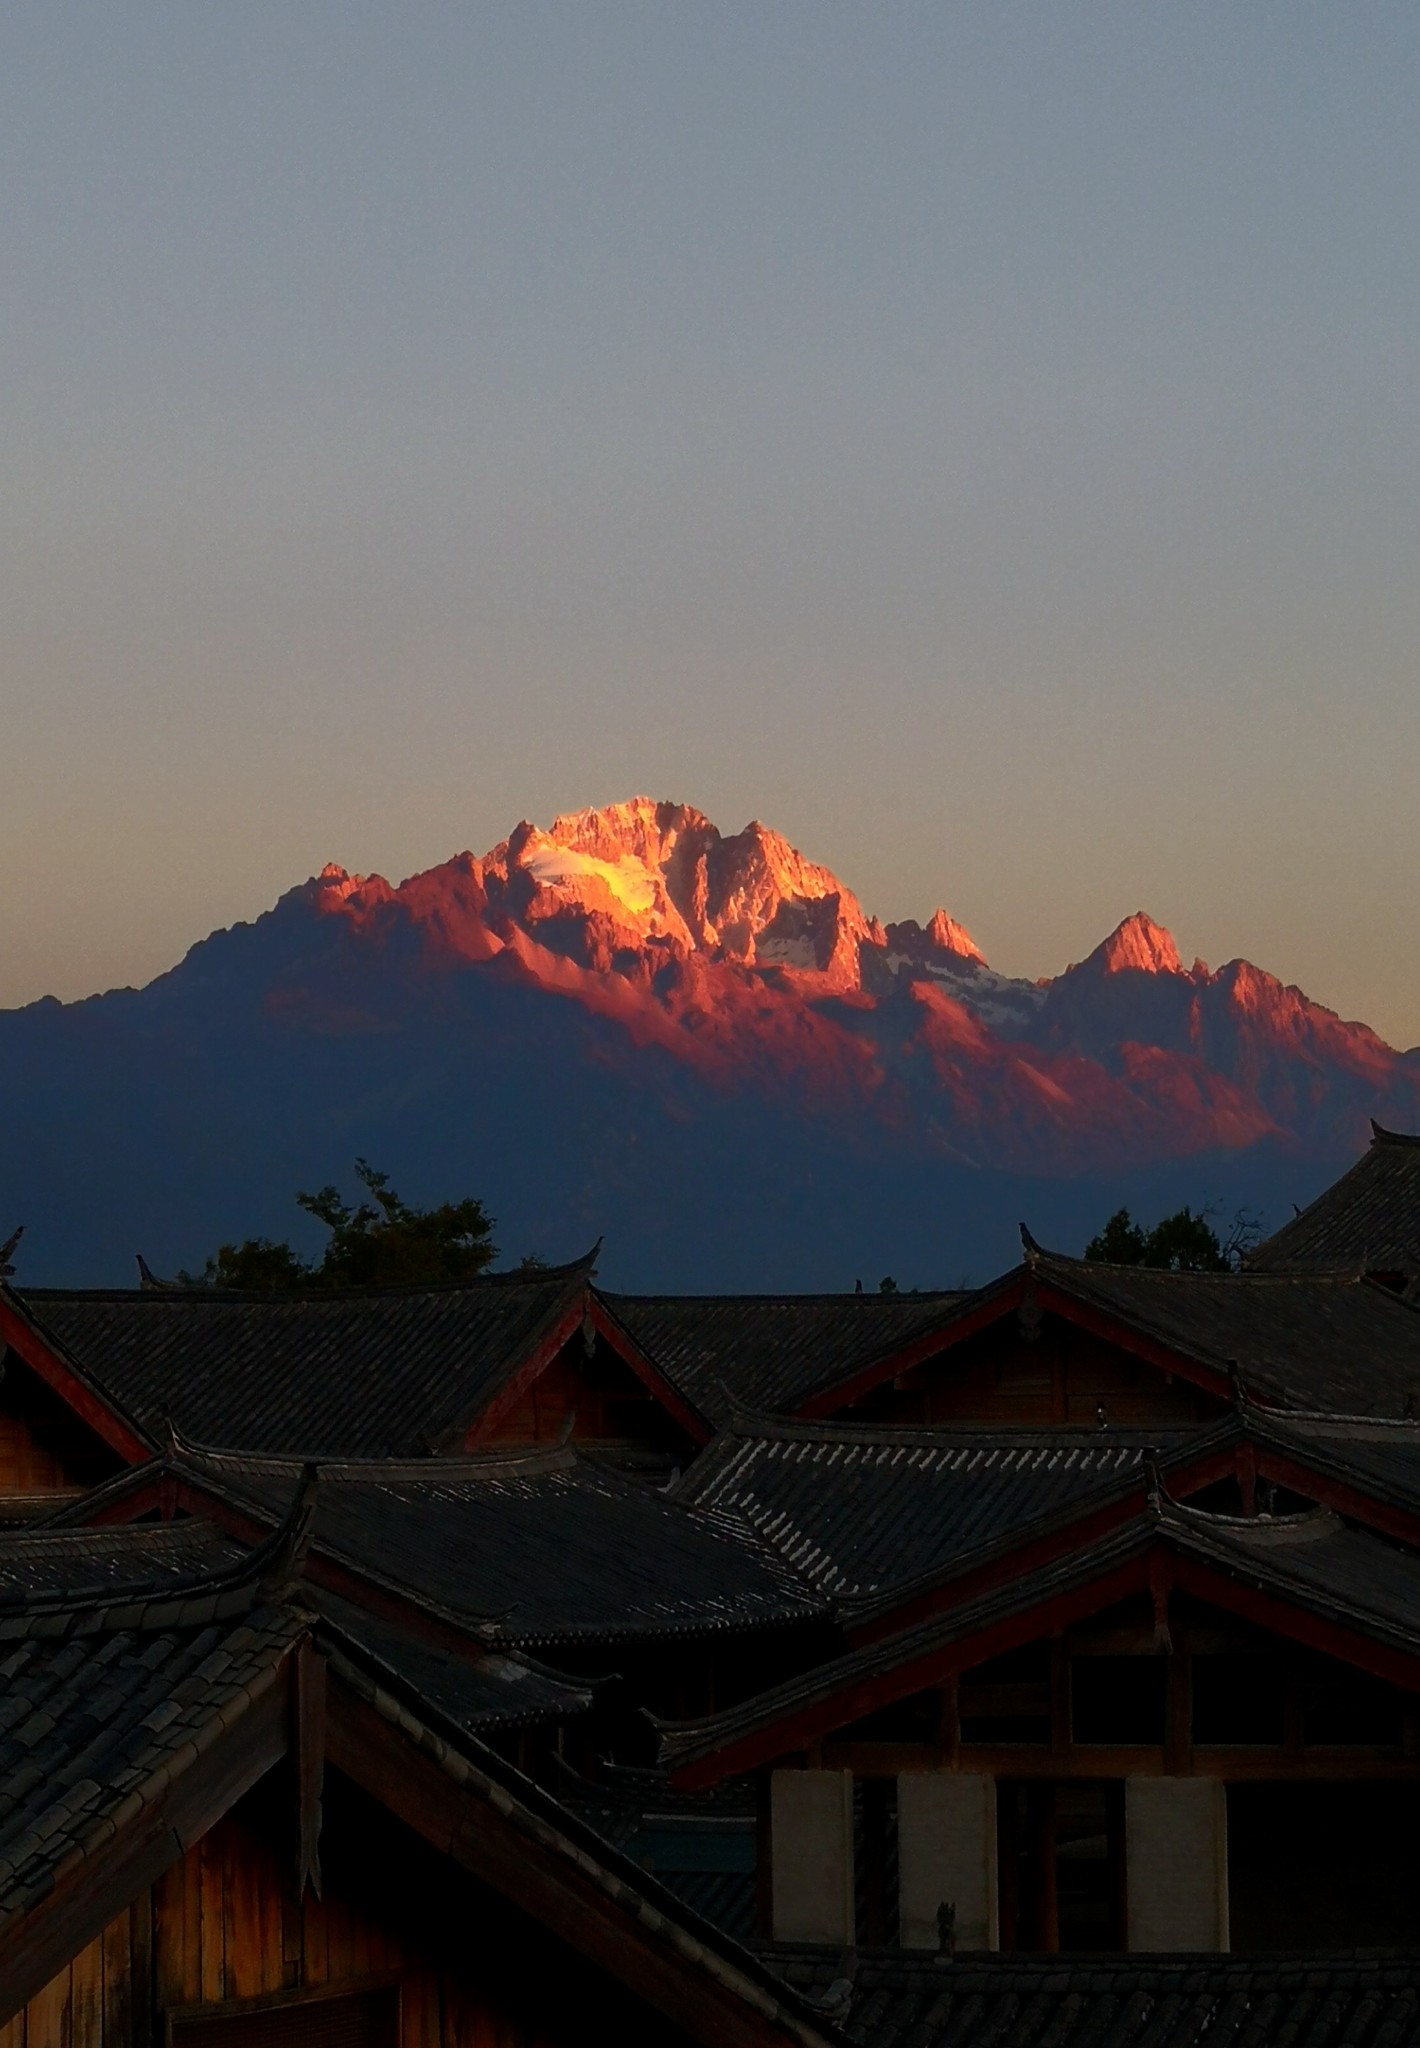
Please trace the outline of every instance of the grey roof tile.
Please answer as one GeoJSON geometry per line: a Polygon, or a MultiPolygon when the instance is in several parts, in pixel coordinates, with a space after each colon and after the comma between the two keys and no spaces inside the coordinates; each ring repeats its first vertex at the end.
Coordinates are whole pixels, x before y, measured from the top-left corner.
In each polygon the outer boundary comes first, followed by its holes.
{"type": "Polygon", "coordinates": [[[438,1286],[248,1296],[196,1289],[109,1291],[30,1290],[21,1298],[30,1315],[108,1396],[158,1442],[172,1422],[183,1435],[236,1450],[325,1456],[418,1455],[473,1420],[547,1334],[575,1309],[589,1283],[591,1260],[533,1274],[494,1275],[438,1286]]]}
{"type": "Polygon", "coordinates": [[[852,1598],[897,1587],[1142,1474],[1147,1455],[1183,1447],[1185,1434],[1107,1430],[886,1429],[881,1426],[740,1421],[708,1445],[675,1490],[676,1498],[738,1520],[762,1542],[772,1547],[827,1596],[852,1598]]]}
{"type": "Polygon", "coordinates": [[[598,1290],[601,1302],[700,1413],[718,1425],[727,1424],[738,1407],[769,1414],[794,1414],[814,1393],[847,1379],[931,1332],[965,1298],[962,1293],[681,1297],[609,1294],[598,1290]]]}
{"type": "MultiPolygon", "coordinates": [[[[1095,2048],[1327,2048],[1391,2048],[1392,2043],[1414,2044],[1420,2007],[1419,1950],[1391,1957],[1365,1956],[1254,1958],[1207,1956],[1095,1958],[959,1957],[949,1960],[868,1950],[859,1957],[845,2032],[864,2048],[1095,2048]]],[[[834,1951],[776,1946],[759,1951],[790,1985],[811,1997],[821,1997],[843,1967],[834,1951]]]]}
{"type": "Polygon", "coordinates": [[[1420,1275],[1420,1136],[1393,1133],[1373,1124],[1372,1146],[1351,1169],[1256,1250],[1251,1262],[1256,1269],[1356,1273],[1363,1271],[1391,1274],[1409,1282],[1420,1275]]]}
{"type": "MultiPolygon", "coordinates": [[[[826,1603],[790,1565],[728,1518],[683,1505],[565,1447],[437,1460],[342,1462],[322,1466],[315,1526],[316,1551],[507,1646],[719,1633],[816,1620],[827,1613],[826,1603]]],[[[220,1456],[188,1450],[183,1465],[191,1478],[276,1519],[291,1496],[296,1468],[291,1461],[220,1456]]]]}
{"type": "Polygon", "coordinates": [[[1400,1417],[1420,1399],[1420,1312],[1387,1289],[1357,1277],[1258,1271],[1238,1274],[1178,1273],[1140,1267],[1102,1265],[1040,1252],[1031,1265],[1038,1278],[1226,1377],[1235,1376],[1242,1393],[1285,1408],[1400,1417]]]}

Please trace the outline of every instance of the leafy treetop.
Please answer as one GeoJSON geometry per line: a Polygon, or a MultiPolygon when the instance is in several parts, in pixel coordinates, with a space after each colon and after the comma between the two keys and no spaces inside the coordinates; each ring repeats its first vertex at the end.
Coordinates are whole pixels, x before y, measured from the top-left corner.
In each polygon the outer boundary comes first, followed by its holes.
{"type": "Polygon", "coordinates": [[[1084,1258],[1091,1262],[1140,1266],[1177,1271],[1222,1272],[1236,1271],[1260,1236],[1258,1220],[1246,1211],[1239,1211],[1233,1219],[1227,1238],[1222,1240],[1210,1220],[1210,1208],[1195,1212],[1186,1205],[1146,1230],[1134,1221],[1127,1207],[1114,1212],[1099,1233],[1085,1247],[1084,1258]]]}
{"type": "Polygon", "coordinates": [[[425,1209],[406,1204],[391,1187],[389,1176],[359,1159],[355,1171],[366,1197],[352,1207],[333,1185],[295,1195],[297,1205],[324,1225],[330,1234],[320,1261],[307,1262],[287,1242],[258,1238],[222,1245],[197,1274],[179,1273],[181,1285],[263,1292],[310,1288],[429,1283],[470,1278],[486,1269],[498,1255],[491,1237],[493,1220],[473,1197],[425,1209]]]}

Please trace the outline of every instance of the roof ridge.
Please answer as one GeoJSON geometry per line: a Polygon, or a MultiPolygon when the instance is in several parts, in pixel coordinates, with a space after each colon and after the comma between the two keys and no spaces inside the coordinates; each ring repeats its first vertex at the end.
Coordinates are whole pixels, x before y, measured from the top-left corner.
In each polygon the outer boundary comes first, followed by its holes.
{"type": "Polygon", "coordinates": [[[199,1468],[206,1466],[233,1473],[277,1477],[313,1465],[325,1481],[416,1478],[423,1480],[489,1478],[509,1470],[558,1471],[582,1463],[572,1445],[564,1440],[497,1446],[456,1454],[306,1458],[296,1453],[240,1451],[202,1444],[183,1436],[169,1423],[171,1454],[179,1469],[183,1460],[199,1468]]]}
{"type": "Polygon", "coordinates": [[[597,1286],[593,1291],[607,1303],[630,1302],[645,1305],[699,1305],[707,1303],[737,1305],[779,1305],[795,1307],[808,1303],[871,1305],[882,1307],[947,1300],[956,1301],[977,1290],[971,1288],[898,1290],[888,1293],[843,1291],[743,1293],[639,1293],[608,1290],[597,1286]]]}
{"type": "Polygon", "coordinates": [[[455,1294],[507,1287],[560,1284],[593,1272],[602,1241],[599,1237],[595,1245],[578,1259],[556,1266],[482,1273],[455,1279],[364,1284],[345,1287],[316,1286],[275,1289],[225,1289],[174,1285],[161,1288],[29,1288],[14,1290],[22,1301],[122,1302],[169,1308],[175,1306],[320,1304],[432,1294],[455,1294]]]}
{"type": "Polygon", "coordinates": [[[691,1963],[733,1990],[763,2016],[773,2019],[801,2043],[847,2043],[848,2037],[799,1991],[778,1977],[759,1956],[699,1914],[695,1908],[597,1832],[585,1818],[498,1755],[489,1745],[461,1730],[455,1743],[428,1725],[342,1651],[335,1651],[330,1660],[339,1677],[385,1720],[396,1724],[457,1784],[486,1800],[546,1850],[573,1863],[585,1880],[600,1889],[691,1963]]]}
{"type": "Polygon", "coordinates": [[[0,1637],[36,1629],[40,1633],[69,1633],[65,1625],[84,1619],[87,1633],[109,1630],[178,1627],[231,1618],[289,1596],[298,1582],[313,1535],[318,1479],[314,1467],[307,1466],[293,1501],[266,1538],[227,1564],[194,1572],[189,1578],[155,1588],[151,1579],[98,1590],[0,1593],[0,1637]]]}

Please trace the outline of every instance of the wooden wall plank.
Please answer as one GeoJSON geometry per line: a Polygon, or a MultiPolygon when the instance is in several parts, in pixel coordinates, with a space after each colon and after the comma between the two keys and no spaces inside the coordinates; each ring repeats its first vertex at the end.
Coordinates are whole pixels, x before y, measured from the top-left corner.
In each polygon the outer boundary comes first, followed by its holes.
{"type": "Polygon", "coordinates": [[[69,2038],[72,2048],[103,2048],[103,1940],[102,1935],[84,1948],[71,1964],[70,2018],[69,2038]]]}
{"type": "Polygon", "coordinates": [[[27,2048],[70,2048],[69,2032],[71,1973],[67,1966],[30,2000],[27,2013],[27,2048]]]}
{"type": "Polygon", "coordinates": [[[243,1999],[259,1995],[265,1987],[262,1951],[263,1930],[260,1894],[261,1876],[257,1846],[253,1841],[237,1838],[232,1830],[221,1830],[225,1837],[222,1864],[224,1891],[225,1968],[226,1997],[243,1999]]]}
{"type": "Polygon", "coordinates": [[[268,1846],[263,1845],[263,1854],[259,1870],[258,1898],[259,1920],[258,1937],[262,1992],[274,1992],[287,1988],[285,1900],[290,1887],[284,1865],[268,1846]]]}
{"type": "Polygon", "coordinates": [[[197,1995],[204,2002],[219,2002],[226,1994],[226,1887],[224,1881],[225,1831],[217,1827],[201,1840],[197,1850],[199,1986],[197,1995]]]}
{"type": "Polygon", "coordinates": [[[185,2003],[189,1995],[187,1990],[185,1897],[188,1856],[164,1873],[154,1884],[151,1894],[154,1936],[153,1972],[155,2002],[160,2006],[185,2003]]]}
{"type": "Polygon", "coordinates": [[[134,1901],[130,1910],[130,1934],[132,1962],[131,2024],[133,2048],[153,2048],[156,2014],[153,1992],[153,1967],[154,1925],[152,1893],[142,1892],[134,1901]]]}
{"type": "Polygon", "coordinates": [[[435,1973],[427,1969],[417,1969],[402,1979],[400,2004],[401,2036],[400,2048],[441,2048],[441,2005],[439,1981],[435,1973]]]}
{"type": "Polygon", "coordinates": [[[301,1984],[308,1986],[324,1985],[329,1979],[329,1903],[315,1899],[308,1889],[300,1906],[302,1934],[301,1984]]]}
{"type": "Polygon", "coordinates": [[[134,1984],[132,1935],[134,1911],[130,1908],[111,1921],[101,1940],[104,2012],[103,2025],[103,2048],[134,2048],[132,2003],[134,1984]]]}

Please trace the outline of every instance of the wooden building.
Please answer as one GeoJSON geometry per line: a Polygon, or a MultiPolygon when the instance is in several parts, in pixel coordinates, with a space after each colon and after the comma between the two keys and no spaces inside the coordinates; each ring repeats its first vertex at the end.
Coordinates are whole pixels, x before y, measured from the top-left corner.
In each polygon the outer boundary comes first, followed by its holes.
{"type": "Polygon", "coordinates": [[[696,1300],[606,1294],[591,1264],[433,1287],[262,1297],[168,1290],[0,1293],[0,2048],[541,2048],[584,2037],[942,2048],[1195,2048],[1420,2044],[1420,1281],[1420,1142],[1380,1132],[1364,1161],[1234,1275],[1088,1265],[1025,1242],[1021,1265],[971,1293],[696,1300]]]}
{"type": "Polygon", "coordinates": [[[544,1794],[310,1603],[299,1573],[309,1502],[269,1544],[240,1556],[201,1555],[214,1539],[161,1529],[30,1535],[6,1547],[0,1629],[5,1679],[0,1727],[0,2039],[7,2048],[424,2048],[555,2048],[589,2039],[823,2048],[840,2038],[813,2003],[706,1924],[544,1794]]]}
{"type": "Polygon", "coordinates": [[[334,1458],[448,1456],[499,1444],[574,1440],[619,1446],[656,1470],[670,1470],[708,1440],[712,1427],[605,1310],[591,1283],[594,1253],[567,1267],[486,1276],[440,1285],[243,1295],[198,1288],[147,1286],[132,1290],[30,1290],[22,1296],[0,1286],[0,1332],[8,1362],[0,1396],[0,1487],[13,1492],[81,1484],[152,1455],[173,1428],[195,1441],[234,1451],[334,1458]]]}
{"type": "MultiPolygon", "coordinates": [[[[898,1475],[915,1448],[952,1467],[932,1440],[896,1441],[897,1465],[866,1466],[865,1430],[818,1496],[812,1547],[838,1582],[848,1653],[725,1713],[664,1731],[663,1757],[684,1792],[752,1773],[761,1784],[761,1929],[775,1939],[936,1947],[938,1906],[955,1906],[957,1942],[970,1950],[1314,1948],[1411,1942],[1420,1928],[1420,1888],[1409,1853],[1420,1797],[1420,1428],[1352,1422],[1251,1436],[1241,1425],[1176,1444],[1162,1463],[1131,1445],[1099,1446],[1091,1480],[1063,1432],[1051,1443],[957,1440],[967,1485],[905,1486],[898,1475]],[[1218,1512],[1173,1497],[1215,1495],[1226,1470],[1230,1494],[1247,1473],[1272,1511],[1218,1512]],[[959,1530],[944,1533],[926,1512],[932,1490],[959,1530]],[[1044,1484],[1034,1513],[1020,1497],[1033,1468],[1044,1484]],[[1345,1500],[1352,1514],[1301,1497],[1296,1488],[1345,1500]]],[[[701,1492],[717,1499],[746,1484],[743,1455],[701,1492]]],[[[774,1497],[782,1512],[798,1481],[793,1459],[774,1497]]]]}

